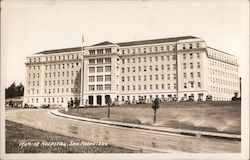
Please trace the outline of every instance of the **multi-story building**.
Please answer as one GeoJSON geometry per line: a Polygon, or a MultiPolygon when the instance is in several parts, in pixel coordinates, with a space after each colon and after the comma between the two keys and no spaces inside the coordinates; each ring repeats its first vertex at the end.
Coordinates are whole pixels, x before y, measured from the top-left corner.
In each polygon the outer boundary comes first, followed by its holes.
{"type": "Polygon", "coordinates": [[[238,65],[236,57],[227,53],[208,47],[203,39],[190,36],[149,40],[118,43],[104,42],[90,46],[85,46],[83,51],[81,47],[46,51],[38,53],[27,58],[27,76],[24,103],[36,105],[47,104],[60,104],[65,103],[70,100],[81,100],[81,105],[105,105],[109,96],[112,101],[118,101],[123,102],[128,101],[133,102],[142,100],[149,102],[155,98],[159,98],[163,100],[175,98],[179,100],[183,99],[187,99],[191,97],[195,100],[200,100],[204,101],[208,95],[212,96],[213,100],[220,101],[231,100],[235,92],[239,92],[239,86],[238,65]]]}

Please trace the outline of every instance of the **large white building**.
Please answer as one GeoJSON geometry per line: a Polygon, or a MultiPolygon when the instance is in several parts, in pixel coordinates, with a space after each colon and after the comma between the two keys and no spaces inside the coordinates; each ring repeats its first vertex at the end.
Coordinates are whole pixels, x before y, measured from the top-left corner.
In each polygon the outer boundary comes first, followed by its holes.
{"type": "Polygon", "coordinates": [[[51,104],[63,105],[70,101],[80,100],[82,106],[91,105],[105,105],[108,97],[113,101],[123,102],[128,101],[133,102],[143,100],[148,102],[157,97],[163,100],[168,98],[187,99],[192,96],[196,101],[200,100],[204,101],[209,94],[214,101],[224,101],[231,100],[235,92],[239,92],[239,85],[238,65],[236,57],[227,53],[208,47],[203,39],[191,36],[180,37],[148,40],[118,43],[104,42],[90,46],[44,51],[33,55],[27,58],[26,65],[27,70],[25,88],[24,103],[40,106],[44,104],[51,104]]]}

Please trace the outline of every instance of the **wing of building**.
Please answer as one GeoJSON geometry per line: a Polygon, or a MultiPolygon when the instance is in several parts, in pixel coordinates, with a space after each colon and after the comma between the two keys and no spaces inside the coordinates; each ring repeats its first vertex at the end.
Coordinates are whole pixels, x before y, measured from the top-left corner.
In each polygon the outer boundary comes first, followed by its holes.
{"type": "Polygon", "coordinates": [[[191,36],[180,37],[148,40],[118,43],[114,43],[106,41],[92,46],[85,46],[82,51],[81,47],[42,51],[26,58],[26,77],[24,103],[36,106],[56,104],[63,107],[70,101],[81,101],[81,106],[92,105],[105,105],[108,97],[117,102],[137,102],[141,101],[148,102],[157,97],[163,101],[173,99],[183,100],[190,99],[205,101],[207,97],[212,97],[212,100],[219,101],[226,101],[231,100],[235,92],[239,93],[239,79],[237,58],[232,55],[207,46],[203,39],[191,36]]]}

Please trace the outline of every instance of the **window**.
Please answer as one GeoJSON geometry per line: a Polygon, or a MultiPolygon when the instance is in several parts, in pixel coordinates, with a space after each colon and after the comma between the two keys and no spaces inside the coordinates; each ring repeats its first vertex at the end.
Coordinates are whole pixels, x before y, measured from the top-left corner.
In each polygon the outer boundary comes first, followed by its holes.
{"type": "Polygon", "coordinates": [[[186,54],[183,54],[183,59],[186,59],[186,54]]]}
{"type": "Polygon", "coordinates": [[[158,71],[158,65],[155,65],[155,70],[158,71]]]}
{"type": "Polygon", "coordinates": [[[193,59],[193,54],[188,54],[190,55],[190,59],[193,59]]]}
{"type": "Polygon", "coordinates": [[[127,63],[130,63],[130,59],[127,59],[127,63]]]}
{"type": "Polygon", "coordinates": [[[105,58],[105,62],[106,64],[110,64],[111,62],[111,58],[105,58]]]}
{"type": "Polygon", "coordinates": [[[98,49],[97,52],[97,54],[103,54],[103,49],[98,49]]]}
{"type": "Polygon", "coordinates": [[[193,63],[190,63],[190,67],[192,70],[193,66],[193,63]]]}
{"type": "Polygon", "coordinates": [[[94,87],[95,89],[94,85],[89,85],[89,91],[94,91],[94,87]]]}
{"type": "Polygon", "coordinates": [[[135,76],[133,76],[133,81],[135,81],[135,76]]]}
{"type": "Polygon", "coordinates": [[[161,74],[161,79],[164,80],[164,74],[161,74]]]}
{"type": "Polygon", "coordinates": [[[103,90],[103,85],[97,85],[97,90],[103,90]]]}
{"type": "Polygon", "coordinates": [[[135,72],[135,67],[133,67],[133,72],[135,72]]]}
{"type": "Polygon", "coordinates": [[[122,86],[122,91],[124,91],[124,86],[122,86]]]}
{"type": "Polygon", "coordinates": [[[138,76],[138,81],[141,81],[141,76],[138,76]]]}
{"type": "Polygon", "coordinates": [[[198,82],[198,88],[201,88],[201,82],[198,82]]]}
{"type": "Polygon", "coordinates": [[[164,84],[161,84],[161,88],[164,89],[164,84]]]}
{"type": "Polygon", "coordinates": [[[184,87],[186,90],[187,86],[187,83],[184,83],[184,87]]]}
{"type": "Polygon", "coordinates": [[[167,65],[167,70],[170,70],[170,65],[167,65]]]}
{"type": "Polygon", "coordinates": [[[141,71],[141,67],[139,65],[138,70],[140,73],[141,71]]]}
{"type": "Polygon", "coordinates": [[[187,67],[186,63],[183,63],[183,69],[186,69],[187,67]]]}
{"type": "Polygon", "coordinates": [[[144,66],[144,71],[146,71],[146,66],[144,66]]]}
{"type": "Polygon", "coordinates": [[[176,64],[173,64],[173,70],[176,70],[176,64]]]}
{"type": "Polygon", "coordinates": [[[197,68],[200,68],[200,62],[197,62],[197,68]]]}
{"type": "Polygon", "coordinates": [[[189,49],[192,49],[192,44],[189,44],[189,49]]]}
{"type": "Polygon", "coordinates": [[[155,61],[158,61],[158,57],[155,57],[155,61]]]}
{"type": "Polygon", "coordinates": [[[95,73],[95,67],[89,67],[89,73],[95,73]]]}
{"type": "Polygon", "coordinates": [[[164,70],[164,65],[161,65],[161,70],[164,70]]]}
{"type": "Polygon", "coordinates": [[[141,90],[141,85],[138,85],[138,90],[141,90]]]}
{"type": "Polygon", "coordinates": [[[152,79],[152,75],[149,75],[150,79],[151,81],[152,79]]]}
{"type": "Polygon", "coordinates": [[[167,84],[168,88],[169,90],[170,88],[170,84],[167,84]]]}
{"type": "Polygon", "coordinates": [[[130,86],[128,84],[127,89],[129,92],[130,90],[130,86]]]}
{"type": "Polygon", "coordinates": [[[105,75],[105,81],[111,81],[111,75],[105,75]]]}
{"type": "Polygon", "coordinates": [[[111,66],[105,66],[105,72],[110,72],[111,70],[111,66]]]}
{"type": "Polygon", "coordinates": [[[127,79],[128,83],[130,81],[130,77],[128,75],[127,79]]]}
{"type": "Polygon", "coordinates": [[[186,73],[183,73],[183,78],[187,78],[187,77],[186,73]]]}
{"type": "Polygon", "coordinates": [[[170,74],[167,74],[167,79],[170,80],[170,74]]]}
{"type": "Polygon", "coordinates": [[[144,76],[144,81],[148,80],[147,79],[147,76],[145,74],[144,76]]]}
{"type": "Polygon", "coordinates": [[[97,64],[103,64],[103,59],[97,59],[97,64]]]}
{"type": "Polygon", "coordinates": [[[130,72],[130,67],[127,67],[127,72],[130,72]]]}
{"type": "Polygon", "coordinates": [[[191,78],[193,78],[193,72],[191,72],[190,75],[191,78]]]}
{"type": "Polygon", "coordinates": [[[197,77],[201,77],[201,76],[200,72],[197,72],[197,77]]]}
{"type": "Polygon", "coordinates": [[[193,88],[194,88],[194,82],[190,82],[190,87],[193,88]]]}
{"type": "Polygon", "coordinates": [[[155,89],[158,89],[158,84],[156,84],[155,87],[155,89]]]}
{"type": "MultiPolygon", "coordinates": [[[[89,59],[89,64],[95,64],[95,59],[89,59]]],[[[63,68],[64,68],[64,67],[63,66],[63,68]]]]}
{"type": "Polygon", "coordinates": [[[111,53],[111,48],[107,48],[109,49],[105,49],[105,52],[106,54],[111,53]]]}
{"type": "Polygon", "coordinates": [[[200,57],[200,54],[198,52],[197,54],[197,59],[201,58],[200,57]]]}
{"type": "Polygon", "coordinates": [[[111,84],[105,84],[105,90],[111,90],[111,84]]]}
{"type": "Polygon", "coordinates": [[[138,58],[138,63],[141,63],[141,58],[138,58]]]}
{"type": "Polygon", "coordinates": [[[98,82],[103,81],[103,75],[99,75],[98,74],[97,79],[98,82]]]}
{"type": "Polygon", "coordinates": [[[161,56],[161,60],[164,61],[164,56],[161,56]]]}
{"type": "Polygon", "coordinates": [[[174,89],[178,88],[176,87],[176,83],[174,83],[174,89]]]}
{"type": "Polygon", "coordinates": [[[122,67],[122,73],[126,72],[125,71],[124,67],[123,69],[122,67]]]}
{"type": "Polygon", "coordinates": [[[152,71],[152,66],[149,66],[149,70],[152,71]]]}
{"type": "Polygon", "coordinates": [[[94,82],[95,80],[95,76],[89,76],[89,82],[94,82]]]}
{"type": "Polygon", "coordinates": [[[152,62],[152,57],[149,57],[149,61],[152,62]]]}
{"type": "Polygon", "coordinates": [[[97,67],[97,72],[103,72],[103,68],[104,67],[101,66],[97,67]]]}
{"type": "Polygon", "coordinates": [[[155,80],[158,80],[158,75],[155,75],[155,80]]]}
{"type": "Polygon", "coordinates": [[[150,90],[152,90],[152,85],[150,85],[150,90]]]}
{"type": "Polygon", "coordinates": [[[176,79],[176,74],[173,74],[173,79],[176,79]]]}
{"type": "Polygon", "coordinates": [[[144,90],[148,89],[147,88],[145,84],[144,86],[144,90]]]}
{"type": "Polygon", "coordinates": [[[144,57],[144,62],[146,62],[146,57],[144,57]]]}
{"type": "Polygon", "coordinates": [[[198,42],[197,44],[196,42],[196,48],[199,48],[200,47],[198,42]]]}

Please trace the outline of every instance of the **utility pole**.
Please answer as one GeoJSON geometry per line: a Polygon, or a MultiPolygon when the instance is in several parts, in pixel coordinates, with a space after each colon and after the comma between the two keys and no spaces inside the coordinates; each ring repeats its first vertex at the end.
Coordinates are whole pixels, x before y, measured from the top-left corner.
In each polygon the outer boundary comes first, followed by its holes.
{"type": "Polygon", "coordinates": [[[175,64],[176,68],[176,97],[177,95],[176,99],[177,97],[177,102],[179,102],[179,91],[178,78],[178,57],[177,48],[177,44],[176,42],[175,51],[175,55],[176,57],[175,58],[176,62],[175,60],[176,66],[175,64]]]}
{"type": "Polygon", "coordinates": [[[81,85],[80,89],[81,87],[80,96],[80,106],[84,106],[83,91],[84,87],[83,86],[83,78],[84,72],[83,74],[84,70],[84,59],[83,61],[84,55],[84,49],[83,45],[84,41],[83,32],[82,35],[82,39],[81,54],[81,85]]]}

